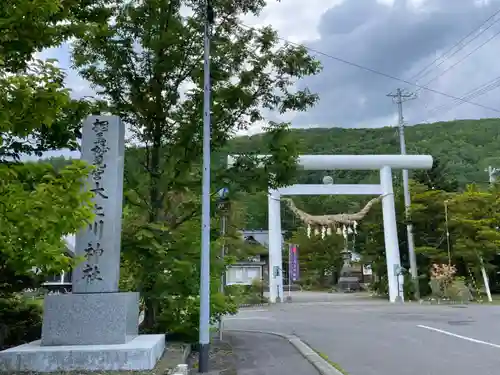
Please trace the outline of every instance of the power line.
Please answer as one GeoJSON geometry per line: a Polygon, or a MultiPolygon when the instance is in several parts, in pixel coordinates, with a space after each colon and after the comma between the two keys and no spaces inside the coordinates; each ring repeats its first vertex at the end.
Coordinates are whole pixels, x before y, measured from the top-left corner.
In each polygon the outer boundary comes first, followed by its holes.
{"type": "MultiPolygon", "coordinates": [[[[303,48],[307,50],[322,56],[330,58],[337,61],[357,68],[392,80],[401,82],[439,95],[460,101],[460,102],[469,104],[489,110],[495,112],[500,113],[498,109],[473,102],[468,101],[452,95],[424,86],[414,83],[404,79],[399,78],[383,72],[378,71],[374,69],[364,66],[358,64],[326,53],[304,45],[298,43],[292,42],[284,38],[277,36],[278,39],[283,41],[290,45],[303,48]]],[[[240,25],[249,29],[257,30],[255,28],[244,24],[240,24],[240,25]]]]}
{"type": "MultiPolygon", "coordinates": [[[[465,40],[471,36],[484,25],[491,20],[500,13],[500,8],[494,14],[484,21],[465,36],[457,42],[449,49],[426,66],[416,74],[410,78],[410,81],[417,80],[417,79],[425,77],[428,73],[421,76],[421,74],[428,70],[428,68],[435,64],[438,61],[449,53],[453,51],[456,47],[461,45],[465,40]]],[[[444,59],[441,63],[436,66],[437,68],[448,59],[453,56],[481,35],[500,20],[497,20],[489,26],[478,34],[473,38],[463,45],[452,54],[444,59]]]]}
{"type": "Polygon", "coordinates": [[[483,47],[500,34],[500,31],[493,35],[488,39],[473,50],[455,63],[433,78],[424,85],[427,86],[436,80],[461,63],[473,54],[483,47]]]}
{"type": "MultiPolygon", "coordinates": [[[[494,90],[500,87],[500,76],[495,78],[469,91],[460,97],[462,99],[469,100],[474,99],[494,90]]],[[[464,103],[463,102],[455,101],[452,103],[441,105],[432,109],[428,111],[426,117],[432,116],[439,112],[442,114],[449,112],[452,109],[464,103]],[[445,110],[444,113],[440,111],[445,110]]]]}
{"type": "MultiPolygon", "coordinates": [[[[500,87],[500,82],[499,78],[497,78],[491,83],[487,86],[482,88],[478,88],[477,91],[474,91],[467,94],[462,97],[468,100],[476,98],[485,94],[499,87],[500,87]]],[[[452,109],[462,104],[463,103],[459,103],[455,102],[450,105],[446,105],[442,106],[430,111],[434,114],[438,112],[439,112],[440,109],[446,109],[446,111],[440,114],[443,114],[448,112],[452,109]],[[448,107],[448,109],[445,108],[448,107]]]]}

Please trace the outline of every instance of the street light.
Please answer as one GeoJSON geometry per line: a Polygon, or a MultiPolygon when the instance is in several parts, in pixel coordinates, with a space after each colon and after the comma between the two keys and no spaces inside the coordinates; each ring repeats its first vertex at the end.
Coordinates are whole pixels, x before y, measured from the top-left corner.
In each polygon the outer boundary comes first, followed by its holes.
{"type": "Polygon", "coordinates": [[[203,109],[203,160],[202,183],[202,218],[200,280],[200,305],[199,328],[199,373],[208,373],[209,361],[210,327],[210,177],[211,163],[210,159],[211,113],[211,93],[210,70],[210,35],[211,27],[214,22],[214,12],[211,4],[211,0],[205,0],[204,49],[204,86],[203,109]]]}

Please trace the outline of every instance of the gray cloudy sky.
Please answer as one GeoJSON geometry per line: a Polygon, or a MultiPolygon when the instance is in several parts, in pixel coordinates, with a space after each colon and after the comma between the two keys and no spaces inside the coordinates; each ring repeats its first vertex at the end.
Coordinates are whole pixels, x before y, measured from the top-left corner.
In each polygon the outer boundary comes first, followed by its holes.
{"type": "MultiPolygon", "coordinates": [[[[370,0],[347,0],[327,10],[320,16],[317,28],[320,38],[305,44],[319,51],[410,81],[413,76],[500,9],[500,1],[494,0],[480,2],[472,0],[431,0],[418,2],[407,0],[384,1],[370,0]]],[[[303,83],[321,95],[321,102],[313,111],[295,117],[294,126],[314,126],[371,127],[392,124],[395,120],[395,106],[385,94],[399,87],[415,90],[415,87],[350,66],[326,57],[320,57],[325,69],[320,76],[307,79],[303,83]]],[[[500,30],[500,14],[484,26],[494,25],[484,33],[438,67],[434,66],[417,82],[422,86],[435,77],[443,74],[428,85],[432,89],[459,97],[500,75],[500,64],[495,60],[500,46],[500,36],[492,40],[453,68],[442,74],[446,69],[460,60],[500,30]]],[[[409,123],[458,118],[497,117],[498,113],[468,104],[459,105],[448,112],[442,110],[429,113],[432,108],[452,104],[455,100],[422,89],[418,99],[405,104],[405,117],[409,123]]],[[[492,91],[473,100],[486,106],[500,108],[498,91],[492,91]]]]}
{"type": "MultiPolygon", "coordinates": [[[[259,18],[245,18],[243,22],[254,25],[272,24],[279,32],[282,37],[291,41],[303,43],[316,50],[407,80],[412,80],[412,76],[474,29],[500,9],[500,0],[283,0],[279,3],[274,0],[269,0],[269,5],[259,18]]],[[[374,127],[394,124],[396,107],[386,95],[399,87],[415,90],[415,87],[362,70],[323,56],[318,56],[325,67],[321,75],[300,81],[299,86],[307,85],[311,90],[320,94],[321,100],[317,107],[306,113],[286,117],[297,127],[374,127]]],[[[500,43],[500,34],[458,65],[435,80],[429,85],[432,89],[459,97],[500,75],[500,65],[497,60],[500,43]]],[[[453,104],[454,100],[422,89],[418,98],[405,104],[405,118],[409,123],[464,118],[497,117],[498,113],[468,104],[457,105],[449,111],[442,110],[430,112],[433,108],[453,104]]],[[[493,25],[485,32],[439,66],[434,65],[419,81],[422,86],[465,56],[496,33],[500,33],[500,14],[484,26],[493,25]]],[[[471,100],[500,110],[500,90],[493,91],[471,100]]],[[[69,68],[69,51],[67,45],[57,49],[46,51],[42,55],[59,58],[61,67],[69,68]]],[[[71,71],[68,76],[68,82],[78,96],[89,94],[91,89],[71,71]]]]}

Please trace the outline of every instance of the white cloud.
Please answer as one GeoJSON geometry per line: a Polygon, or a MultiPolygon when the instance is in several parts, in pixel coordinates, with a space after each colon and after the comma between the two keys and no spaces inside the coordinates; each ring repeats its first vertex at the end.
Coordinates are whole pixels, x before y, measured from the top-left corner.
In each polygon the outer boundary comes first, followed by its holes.
{"type": "MultiPolygon", "coordinates": [[[[332,7],[342,3],[343,0],[311,0],[306,2],[302,0],[290,0],[278,2],[274,0],[270,0],[267,6],[258,17],[243,17],[241,21],[250,26],[272,25],[278,32],[281,37],[292,42],[302,42],[319,38],[318,27],[322,14],[332,7]]],[[[67,43],[59,47],[45,50],[40,54],[40,58],[54,58],[58,59],[60,67],[67,72],[66,84],[71,88],[75,97],[95,95],[94,91],[75,71],[71,69],[70,50],[70,45],[67,43]]],[[[237,135],[246,135],[255,134],[261,132],[265,122],[255,125],[246,131],[238,131],[237,135]]],[[[296,114],[289,114],[277,117],[268,112],[266,118],[277,121],[292,121],[296,114]]],[[[184,8],[183,13],[187,15],[189,12],[184,8]]],[[[185,85],[187,90],[189,85],[185,85]]]]}
{"type": "MultiPolygon", "coordinates": [[[[258,17],[243,17],[242,22],[251,26],[272,25],[285,40],[308,44],[321,51],[406,79],[415,73],[493,13],[492,9],[498,8],[499,0],[287,0],[279,1],[269,0],[267,6],[258,17]]],[[[271,113],[264,113],[267,119],[282,121],[292,121],[294,126],[305,127],[313,126],[378,127],[394,121],[395,107],[385,95],[390,91],[402,84],[343,64],[327,58],[323,58],[325,69],[319,76],[305,81],[309,87],[320,95],[321,102],[315,109],[298,115],[290,114],[283,116],[271,113]]],[[[434,82],[431,87],[439,91],[459,96],[500,74],[495,52],[500,46],[500,36],[434,82]]],[[[454,101],[443,96],[422,91],[418,99],[405,104],[405,117],[410,123],[428,120],[442,120],[465,117],[469,118],[495,116],[493,112],[466,104],[460,105],[446,113],[440,112],[432,118],[425,118],[428,110],[454,101]]],[[[68,70],[67,82],[77,96],[93,94],[91,88],[74,71],[68,70]]],[[[44,57],[57,57],[62,68],[68,69],[70,65],[69,50],[67,44],[59,48],[44,51],[44,57]]],[[[486,34],[434,71],[431,77],[457,61],[490,35],[486,34]]],[[[479,103],[495,107],[497,94],[492,92],[476,99],[479,103]]],[[[261,131],[263,124],[259,124],[247,130],[247,134],[261,131]]],[[[491,30],[500,30],[500,24],[491,30]]]]}
{"type": "Polygon", "coordinates": [[[313,40],[319,38],[318,28],[319,22],[321,17],[327,10],[348,0],[284,0],[279,2],[275,0],[269,0],[268,4],[259,17],[244,17],[242,21],[251,26],[272,25],[278,32],[281,37],[296,43],[313,40]]]}

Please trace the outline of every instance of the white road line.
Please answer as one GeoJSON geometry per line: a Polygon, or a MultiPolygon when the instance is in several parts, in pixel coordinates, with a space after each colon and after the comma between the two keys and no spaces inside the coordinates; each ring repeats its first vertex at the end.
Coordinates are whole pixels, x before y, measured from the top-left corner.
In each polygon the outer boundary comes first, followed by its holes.
{"type": "Polygon", "coordinates": [[[443,330],[423,325],[417,325],[417,327],[422,328],[440,333],[450,336],[462,339],[468,341],[493,347],[498,348],[500,348],[500,345],[468,337],[456,334],[443,330]]]}

